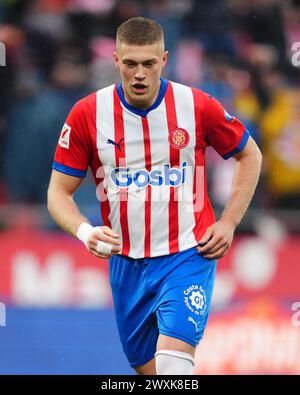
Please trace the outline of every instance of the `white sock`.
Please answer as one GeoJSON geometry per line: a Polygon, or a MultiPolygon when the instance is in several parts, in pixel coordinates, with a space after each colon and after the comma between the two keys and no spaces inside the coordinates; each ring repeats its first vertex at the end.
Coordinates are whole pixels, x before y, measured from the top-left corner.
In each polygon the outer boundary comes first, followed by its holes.
{"type": "Polygon", "coordinates": [[[160,350],[155,353],[156,371],[157,375],[192,375],[194,364],[194,360],[192,356],[188,353],[170,350],[160,350]]]}

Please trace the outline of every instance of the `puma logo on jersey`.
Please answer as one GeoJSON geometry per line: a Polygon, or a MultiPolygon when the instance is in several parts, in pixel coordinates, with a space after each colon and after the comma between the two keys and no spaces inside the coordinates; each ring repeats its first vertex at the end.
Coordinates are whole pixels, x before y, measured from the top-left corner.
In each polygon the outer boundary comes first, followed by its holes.
{"type": "Polygon", "coordinates": [[[117,147],[119,150],[119,151],[123,150],[121,149],[121,145],[124,140],[124,138],[121,138],[119,142],[116,142],[110,139],[107,140],[107,144],[111,144],[117,147]]]}
{"type": "Polygon", "coordinates": [[[63,148],[69,149],[70,139],[71,127],[66,123],[65,123],[62,129],[61,134],[59,140],[59,145],[63,148]]]}

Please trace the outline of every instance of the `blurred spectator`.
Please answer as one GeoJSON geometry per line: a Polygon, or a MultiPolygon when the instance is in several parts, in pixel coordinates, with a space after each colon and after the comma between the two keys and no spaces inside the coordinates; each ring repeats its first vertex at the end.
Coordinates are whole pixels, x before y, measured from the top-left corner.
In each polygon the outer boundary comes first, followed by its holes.
{"type": "Polygon", "coordinates": [[[202,48],[197,41],[193,40],[183,40],[178,43],[175,60],[175,66],[174,70],[177,77],[182,83],[191,86],[198,86],[201,84],[203,77],[203,53],[202,48]]]}
{"type": "Polygon", "coordinates": [[[59,133],[67,115],[74,103],[79,99],[88,94],[86,65],[63,61],[57,61],[51,72],[51,85],[40,86],[36,73],[31,76],[27,73],[19,78],[17,89],[18,97],[11,109],[9,119],[9,127],[6,146],[6,153],[4,159],[4,173],[10,201],[14,202],[41,203],[46,203],[46,192],[49,181],[50,172],[53,160],[53,156],[59,133]]]}
{"type": "Polygon", "coordinates": [[[283,77],[278,71],[274,71],[265,76],[266,82],[271,92],[271,99],[270,104],[265,110],[261,118],[261,127],[263,146],[265,161],[265,174],[267,187],[270,192],[271,200],[270,205],[274,207],[287,208],[294,209],[299,208],[300,194],[300,135],[299,131],[300,119],[300,91],[283,85],[282,81],[283,77]]]}
{"type": "Polygon", "coordinates": [[[204,0],[194,0],[193,5],[185,20],[187,33],[200,40],[206,50],[212,53],[221,53],[230,55],[234,55],[234,45],[230,31],[233,25],[232,15],[228,6],[228,2],[221,0],[212,0],[208,1],[204,0]]]}
{"type": "Polygon", "coordinates": [[[256,44],[264,44],[275,47],[278,52],[278,65],[281,67],[282,71],[288,70],[289,63],[287,59],[286,41],[285,38],[283,22],[283,14],[282,9],[284,6],[279,0],[253,0],[243,7],[237,7],[237,11],[235,11],[235,6],[238,1],[231,1],[232,11],[235,17],[235,20],[238,26],[250,36],[252,42],[256,44]]]}
{"type": "Polygon", "coordinates": [[[25,36],[22,30],[19,28],[9,24],[0,25],[0,42],[5,43],[6,51],[5,67],[0,67],[0,145],[0,201],[3,200],[4,189],[1,184],[1,180],[3,177],[3,164],[4,150],[8,126],[8,120],[7,120],[9,109],[13,102],[13,88],[15,79],[18,72],[19,56],[19,52],[23,45],[25,40],[25,36]]]}

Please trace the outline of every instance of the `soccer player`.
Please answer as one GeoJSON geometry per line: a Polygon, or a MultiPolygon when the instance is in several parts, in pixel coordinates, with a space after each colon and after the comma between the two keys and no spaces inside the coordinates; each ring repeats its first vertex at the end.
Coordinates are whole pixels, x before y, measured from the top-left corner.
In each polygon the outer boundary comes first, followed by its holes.
{"type": "Polygon", "coordinates": [[[66,231],[83,242],[88,250],[97,257],[109,258],[110,277],[118,329],[123,349],[131,365],[138,374],[193,374],[195,348],[203,335],[208,317],[216,269],[216,260],[224,256],[231,244],[235,229],[241,220],[253,195],[260,173],[262,158],[260,151],[241,122],[227,113],[215,99],[200,90],[169,81],[160,77],[169,55],[164,46],[163,30],[155,21],[140,16],[125,21],[117,30],[116,47],[113,57],[121,76],[121,82],[99,90],[76,103],[67,118],[58,142],[48,194],[48,208],[55,221],[66,231]],[[207,193],[205,177],[205,149],[210,145],[225,159],[235,157],[236,167],[231,196],[220,218],[216,222],[207,193]],[[80,212],[72,197],[90,166],[96,183],[104,226],[94,228],[80,212]]]}

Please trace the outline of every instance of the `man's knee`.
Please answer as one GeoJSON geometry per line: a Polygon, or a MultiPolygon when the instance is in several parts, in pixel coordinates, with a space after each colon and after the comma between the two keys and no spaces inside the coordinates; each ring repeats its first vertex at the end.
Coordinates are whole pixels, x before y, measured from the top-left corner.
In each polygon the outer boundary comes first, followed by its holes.
{"type": "Polygon", "coordinates": [[[154,358],[147,363],[146,364],[135,368],[136,373],[139,375],[156,375],[155,359],[154,358]]]}

